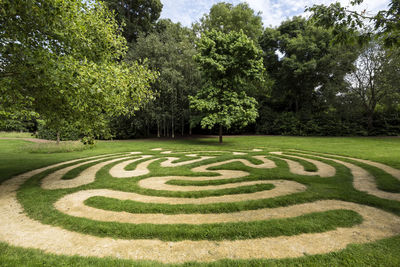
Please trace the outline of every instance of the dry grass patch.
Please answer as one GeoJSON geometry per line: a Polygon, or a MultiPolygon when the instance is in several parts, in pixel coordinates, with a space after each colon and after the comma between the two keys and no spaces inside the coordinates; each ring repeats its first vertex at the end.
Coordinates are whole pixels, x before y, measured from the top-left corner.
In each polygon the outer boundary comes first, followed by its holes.
{"type": "Polygon", "coordinates": [[[59,153],[66,152],[81,151],[92,148],[92,146],[84,145],[82,142],[78,141],[63,141],[58,144],[56,142],[40,143],[30,143],[25,145],[23,149],[26,150],[31,153],[59,153]]]}

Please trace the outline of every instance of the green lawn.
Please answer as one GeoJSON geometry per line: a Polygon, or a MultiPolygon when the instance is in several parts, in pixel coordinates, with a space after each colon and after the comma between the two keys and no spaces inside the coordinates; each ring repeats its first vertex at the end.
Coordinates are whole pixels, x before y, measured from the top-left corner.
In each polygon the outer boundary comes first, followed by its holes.
{"type": "MultiPolygon", "coordinates": [[[[128,179],[112,179],[108,171],[113,165],[107,166],[98,172],[94,183],[71,189],[45,190],[39,186],[42,178],[53,170],[34,176],[21,187],[17,196],[29,216],[43,223],[59,226],[66,229],[92,235],[126,239],[141,238],[154,238],[168,241],[187,240],[234,240],[322,232],[341,227],[349,227],[361,223],[362,217],[355,212],[344,210],[336,210],[309,214],[289,219],[219,224],[182,225],[132,224],[109,222],[99,222],[83,218],[69,216],[54,209],[53,203],[64,195],[81,190],[104,188],[155,196],[199,198],[203,197],[256,192],[273,188],[270,184],[246,186],[229,189],[181,192],[162,191],[140,188],[137,183],[141,179],[152,176],[178,175],[198,176],[189,170],[204,163],[194,163],[188,166],[166,169],[159,166],[157,161],[148,166],[152,174],[128,179]]],[[[101,141],[93,148],[80,151],[60,153],[49,153],[44,149],[33,153],[29,142],[18,140],[0,140],[0,182],[8,179],[17,174],[59,162],[96,155],[133,151],[144,151],[148,154],[162,155],[149,149],[161,147],[165,150],[181,151],[208,150],[244,151],[260,147],[264,152],[253,152],[243,156],[233,156],[230,152],[219,156],[218,161],[236,158],[243,158],[256,164],[261,163],[249,156],[254,155],[261,155],[267,151],[296,149],[350,156],[380,162],[400,169],[400,138],[350,138],[270,137],[252,136],[250,137],[226,137],[222,145],[218,144],[216,138],[190,139],[173,141],[151,140],[119,141],[101,141]]],[[[279,167],[275,169],[252,169],[238,162],[234,162],[213,169],[223,169],[244,170],[250,172],[249,176],[241,178],[234,181],[247,181],[275,179],[283,179],[295,181],[307,186],[307,190],[303,192],[274,198],[239,202],[195,205],[191,204],[170,205],[166,204],[153,204],[131,201],[123,201],[102,197],[94,197],[87,200],[85,204],[92,207],[108,210],[138,213],[163,213],[168,214],[191,213],[211,213],[232,212],[284,206],[324,199],[337,199],[376,207],[400,216],[400,201],[382,199],[356,190],[352,187],[352,178],[348,168],[328,160],[323,161],[336,168],[336,175],[328,179],[320,179],[308,176],[295,175],[289,172],[284,160],[271,158],[279,167]]],[[[327,254],[280,260],[222,260],[209,264],[217,266],[247,265],[274,266],[316,266],[320,265],[335,266],[400,266],[400,236],[361,245],[349,245],[345,250],[327,254]]],[[[160,265],[155,262],[138,262],[108,258],[104,259],[49,255],[37,250],[17,248],[0,242],[0,266],[113,266],[160,265]]],[[[376,168],[348,160],[352,163],[364,168],[374,175],[379,189],[390,192],[400,193],[400,182],[388,174],[376,168]]],[[[168,184],[183,185],[213,185],[231,183],[224,179],[210,182],[203,182],[171,180],[168,184]]],[[[62,179],[72,179],[94,162],[74,169],[65,175],[62,179]]],[[[297,160],[308,171],[316,171],[315,166],[309,162],[297,160]]],[[[133,164],[126,169],[133,169],[140,161],[133,164]]],[[[215,163],[218,159],[208,159],[208,163],[215,163]]],[[[171,156],[184,157],[178,153],[171,156]]],[[[203,155],[216,155],[210,152],[203,155]]]]}
{"type": "Polygon", "coordinates": [[[32,134],[27,132],[10,132],[0,131],[0,138],[33,138],[32,134]]]}

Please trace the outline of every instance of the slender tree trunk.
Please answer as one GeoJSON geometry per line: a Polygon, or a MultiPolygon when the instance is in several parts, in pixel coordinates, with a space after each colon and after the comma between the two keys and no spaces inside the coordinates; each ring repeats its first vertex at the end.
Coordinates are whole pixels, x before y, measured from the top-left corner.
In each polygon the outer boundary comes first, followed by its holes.
{"type": "Polygon", "coordinates": [[[219,143],[222,143],[223,142],[222,131],[222,124],[220,124],[219,127],[219,143]]]}
{"type": "Polygon", "coordinates": [[[150,133],[150,128],[149,124],[150,124],[148,119],[146,119],[146,136],[149,137],[150,133]]]}
{"type": "Polygon", "coordinates": [[[193,135],[192,134],[192,128],[191,121],[191,117],[190,108],[189,110],[189,136],[193,135]]]}
{"type": "Polygon", "coordinates": [[[60,131],[57,131],[57,145],[59,145],[60,141],[60,131]]]}
{"type": "Polygon", "coordinates": [[[171,122],[171,137],[174,138],[175,138],[174,131],[175,130],[174,127],[174,115],[172,115],[171,122]]]}
{"type": "Polygon", "coordinates": [[[182,115],[181,120],[181,136],[185,135],[184,134],[184,119],[182,115]]]}
{"type": "Polygon", "coordinates": [[[160,122],[161,121],[157,120],[157,137],[160,138],[160,122]]]}
{"type": "Polygon", "coordinates": [[[370,135],[372,134],[373,126],[373,114],[374,116],[373,112],[369,112],[368,115],[368,134],[370,135]]]}
{"type": "Polygon", "coordinates": [[[166,123],[166,136],[169,137],[169,129],[170,131],[169,127],[169,123],[166,123]]]}
{"type": "Polygon", "coordinates": [[[174,104],[175,103],[171,102],[171,137],[173,138],[175,137],[174,130],[175,130],[174,123],[175,122],[174,119],[175,119],[174,116],[174,104]]]}
{"type": "Polygon", "coordinates": [[[165,116],[163,116],[163,135],[165,138],[166,134],[166,125],[165,116]]]}

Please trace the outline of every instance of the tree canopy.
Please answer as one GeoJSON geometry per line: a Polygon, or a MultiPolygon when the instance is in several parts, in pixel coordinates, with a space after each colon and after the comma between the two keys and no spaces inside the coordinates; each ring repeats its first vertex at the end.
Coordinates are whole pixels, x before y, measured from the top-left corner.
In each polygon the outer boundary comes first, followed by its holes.
{"type": "Polygon", "coordinates": [[[362,47],[360,55],[354,63],[355,69],[345,77],[348,84],[348,91],[343,92],[354,96],[359,99],[368,117],[368,131],[371,132],[373,127],[373,121],[377,106],[387,97],[394,97],[400,85],[400,76],[399,78],[400,68],[399,53],[393,53],[384,49],[381,44],[372,41],[368,46],[362,47]]]}
{"type": "Polygon", "coordinates": [[[155,79],[155,74],[135,62],[130,65],[116,61],[126,53],[126,41],[120,33],[118,25],[109,10],[100,2],[87,3],[76,0],[62,1],[54,0],[32,1],[1,1],[0,24],[4,30],[0,31],[0,52],[2,59],[0,68],[2,105],[4,109],[8,107],[30,109],[35,111],[57,130],[64,124],[78,124],[83,134],[91,136],[99,135],[101,129],[106,129],[102,117],[127,112],[129,106],[138,106],[149,91],[149,84],[155,79]]]}
{"type": "MultiPolygon", "coordinates": [[[[314,5],[306,10],[312,12],[312,19],[319,25],[327,27],[332,27],[334,30],[335,36],[338,41],[354,40],[355,39],[361,43],[367,43],[374,37],[382,38],[384,43],[388,47],[400,47],[400,0],[391,0],[388,10],[382,10],[374,15],[366,14],[366,11],[359,12],[355,11],[348,7],[343,7],[339,2],[333,3],[328,6],[324,5],[314,5]],[[372,23],[373,29],[369,30],[369,25],[367,25],[372,23]]],[[[362,3],[364,0],[355,0],[350,2],[351,6],[356,6],[362,3]]]]}
{"type": "Polygon", "coordinates": [[[152,27],[157,20],[160,16],[161,12],[163,6],[160,0],[130,0],[126,1],[116,0],[104,0],[108,7],[115,12],[117,20],[120,24],[123,23],[123,34],[128,42],[136,41],[137,38],[141,32],[147,33],[151,31],[152,27]]]}
{"type": "Polygon", "coordinates": [[[256,101],[254,98],[247,96],[246,89],[253,80],[263,80],[263,74],[265,70],[263,66],[262,52],[242,31],[238,32],[233,31],[227,34],[213,30],[203,34],[197,45],[198,53],[194,58],[199,64],[205,79],[205,86],[198,92],[196,96],[190,98],[191,103],[191,107],[203,113],[204,115],[201,121],[202,128],[206,127],[211,128],[215,125],[219,125],[220,142],[222,142],[222,127],[229,128],[234,125],[241,127],[246,126],[249,122],[254,122],[257,116],[256,101]]]}
{"type": "Polygon", "coordinates": [[[332,34],[331,30],[318,27],[313,25],[303,18],[299,17],[295,17],[290,20],[286,20],[276,29],[266,29],[263,36],[260,40],[260,44],[264,52],[264,62],[271,76],[275,81],[273,93],[273,98],[276,104],[282,103],[285,107],[287,111],[293,111],[297,113],[301,110],[308,113],[315,111],[312,104],[318,98],[326,99],[335,96],[340,84],[344,85],[343,76],[352,69],[352,62],[356,59],[357,55],[351,47],[331,44],[332,34]]]}
{"type": "Polygon", "coordinates": [[[213,30],[220,31],[224,33],[228,33],[232,31],[238,32],[242,30],[245,34],[255,42],[257,42],[259,37],[262,35],[263,29],[262,20],[260,14],[251,9],[247,3],[240,3],[235,6],[229,3],[224,2],[220,2],[212,6],[210,10],[209,14],[205,14],[200,20],[200,23],[195,24],[195,28],[199,28],[199,32],[209,31],[213,30]]]}

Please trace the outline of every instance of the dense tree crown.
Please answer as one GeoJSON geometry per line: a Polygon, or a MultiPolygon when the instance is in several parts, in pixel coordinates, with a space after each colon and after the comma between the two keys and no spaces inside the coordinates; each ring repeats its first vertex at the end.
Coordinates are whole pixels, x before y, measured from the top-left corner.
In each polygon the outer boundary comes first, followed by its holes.
{"type": "Polygon", "coordinates": [[[210,32],[205,32],[197,44],[198,53],[194,58],[199,64],[205,79],[205,86],[200,90],[196,96],[190,98],[192,108],[204,113],[204,115],[201,121],[201,126],[211,128],[215,125],[219,125],[220,142],[222,142],[222,127],[229,128],[234,125],[240,127],[245,127],[249,122],[254,122],[257,116],[256,106],[257,102],[254,98],[247,96],[246,91],[249,84],[254,80],[262,80],[264,70],[262,58],[262,52],[257,47],[252,40],[247,37],[242,31],[238,32],[232,32],[227,34],[213,30],[210,32]]]}
{"type": "Polygon", "coordinates": [[[330,30],[324,29],[313,25],[304,19],[299,17],[294,17],[293,19],[285,21],[276,29],[266,29],[263,36],[260,41],[261,46],[265,52],[264,62],[275,82],[273,93],[273,98],[276,103],[285,106],[287,111],[293,111],[297,113],[300,111],[307,112],[315,111],[311,103],[316,103],[317,98],[321,98],[326,99],[334,96],[337,92],[338,85],[342,82],[345,74],[350,71],[352,67],[352,63],[356,58],[358,54],[352,52],[351,47],[331,44],[332,34],[330,30]]]}
{"type": "Polygon", "coordinates": [[[241,3],[235,6],[229,3],[222,2],[216,4],[211,7],[209,14],[205,14],[195,26],[195,28],[198,28],[201,32],[214,30],[219,31],[226,33],[233,31],[239,32],[241,30],[249,37],[256,42],[261,35],[263,30],[262,21],[260,14],[256,14],[253,9],[250,8],[247,3],[241,3]]]}
{"type": "Polygon", "coordinates": [[[162,3],[158,0],[130,0],[126,1],[116,0],[104,0],[110,9],[114,11],[119,22],[124,24],[124,29],[123,34],[127,41],[131,42],[136,40],[140,33],[146,33],[151,30],[153,25],[157,20],[160,16],[162,8],[162,3]]]}
{"type": "Polygon", "coordinates": [[[88,4],[77,0],[63,1],[54,0],[32,1],[1,1],[0,24],[4,30],[0,31],[0,53],[2,57],[0,69],[1,96],[3,106],[17,107],[16,103],[20,104],[19,108],[34,109],[55,129],[59,130],[67,124],[76,124],[84,134],[91,136],[98,135],[101,129],[105,129],[105,117],[127,112],[129,106],[139,104],[149,91],[149,83],[155,78],[154,74],[136,63],[130,65],[116,61],[126,52],[126,42],[119,32],[119,28],[108,9],[101,2],[88,4]]]}

